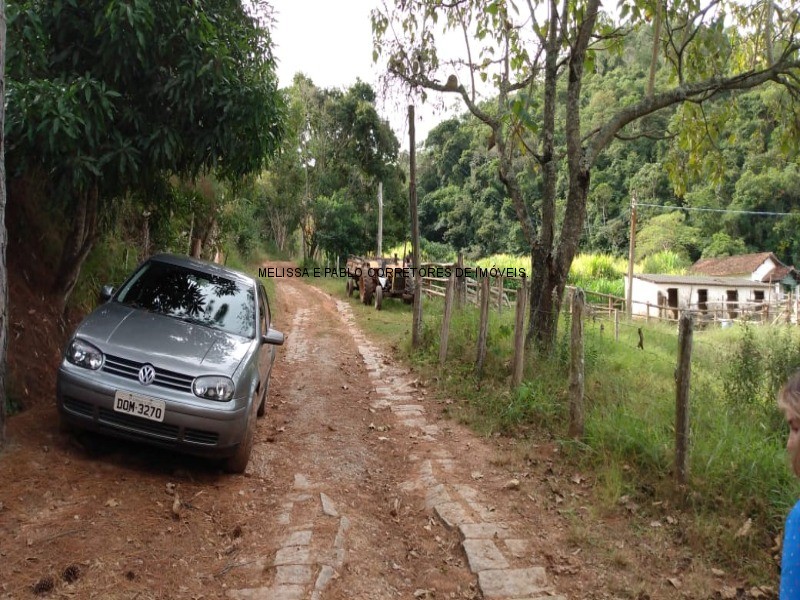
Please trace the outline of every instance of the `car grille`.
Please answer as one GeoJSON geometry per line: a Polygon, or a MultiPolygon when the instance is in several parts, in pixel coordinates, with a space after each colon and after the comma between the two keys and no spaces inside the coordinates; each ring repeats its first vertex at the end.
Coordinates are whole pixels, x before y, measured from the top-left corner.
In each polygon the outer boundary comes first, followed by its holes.
{"type": "Polygon", "coordinates": [[[178,440],[179,426],[150,421],[134,416],[124,414],[102,408],[99,409],[99,422],[116,426],[148,435],[169,440],[178,440]]]}
{"type": "Polygon", "coordinates": [[[187,428],[184,431],[184,441],[187,442],[206,445],[216,445],[218,441],[218,433],[187,428]]]}
{"type": "MultiPolygon", "coordinates": [[[[138,381],[138,373],[140,369],[145,363],[135,361],[111,355],[106,355],[102,369],[103,371],[129,379],[138,381]]],[[[192,384],[194,377],[171,371],[166,370],[159,368],[155,368],[156,374],[153,385],[179,391],[188,392],[192,392],[192,384]]]]}
{"type": "MultiPolygon", "coordinates": [[[[137,434],[143,438],[154,437],[174,442],[180,440],[180,430],[178,426],[146,420],[141,418],[121,413],[103,408],[99,408],[99,423],[110,426],[122,428],[131,433],[137,434]]],[[[220,435],[216,432],[187,428],[183,431],[182,441],[186,443],[209,446],[217,446],[220,435]]],[[[69,412],[94,419],[94,405],[65,395],[63,405],[69,412]]]]}
{"type": "Polygon", "coordinates": [[[94,413],[94,408],[92,404],[70,397],[64,397],[63,403],[65,408],[71,412],[85,416],[93,417],[94,413]]]}

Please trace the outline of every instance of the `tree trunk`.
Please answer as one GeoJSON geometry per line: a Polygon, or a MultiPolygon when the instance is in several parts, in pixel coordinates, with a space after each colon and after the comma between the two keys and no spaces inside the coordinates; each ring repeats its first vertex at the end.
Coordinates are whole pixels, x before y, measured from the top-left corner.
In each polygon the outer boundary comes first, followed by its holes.
{"type": "Polygon", "coordinates": [[[283,252],[286,248],[286,244],[288,236],[288,222],[289,218],[282,215],[280,211],[271,206],[267,206],[267,214],[274,241],[279,251],[283,252]]]}
{"type": "Polygon", "coordinates": [[[216,217],[212,217],[211,221],[205,230],[202,240],[202,247],[207,253],[206,259],[213,260],[217,249],[218,235],[219,231],[218,224],[216,217]]]}
{"type": "Polygon", "coordinates": [[[64,246],[60,263],[53,288],[53,292],[58,296],[62,310],[66,308],[67,301],[77,281],[82,265],[96,242],[98,237],[97,219],[98,215],[98,188],[94,186],[87,191],[80,192],[77,197],[77,203],[72,218],[71,228],[64,246]]]}
{"type": "Polygon", "coordinates": [[[7,242],[5,218],[6,194],[4,152],[4,118],[5,96],[5,61],[6,31],[5,0],[0,0],[0,450],[5,445],[5,432],[7,397],[6,374],[6,360],[8,333],[8,297],[6,255],[6,248],[7,242]]]}
{"type": "Polygon", "coordinates": [[[538,239],[532,244],[531,261],[532,275],[531,286],[529,327],[526,338],[526,345],[529,349],[535,342],[540,351],[548,352],[554,339],[557,314],[553,315],[553,297],[555,266],[553,258],[554,234],[556,222],[556,195],[558,172],[558,166],[555,151],[555,117],[557,109],[558,56],[561,39],[557,6],[555,1],[551,1],[545,65],[544,99],[542,130],[542,153],[540,161],[542,168],[543,184],[541,204],[541,222],[538,239]]]}

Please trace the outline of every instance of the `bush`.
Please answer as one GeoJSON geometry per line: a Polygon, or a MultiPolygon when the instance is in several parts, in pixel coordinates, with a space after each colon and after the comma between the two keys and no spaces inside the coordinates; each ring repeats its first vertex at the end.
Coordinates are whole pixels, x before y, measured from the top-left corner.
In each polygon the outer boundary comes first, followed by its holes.
{"type": "Polygon", "coordinates": [[[673,251],[666,250],[649,255],[644,259],[637,270],[640,273],[665,274],[684,274],[690,265],[688,259],[673,251]]]}

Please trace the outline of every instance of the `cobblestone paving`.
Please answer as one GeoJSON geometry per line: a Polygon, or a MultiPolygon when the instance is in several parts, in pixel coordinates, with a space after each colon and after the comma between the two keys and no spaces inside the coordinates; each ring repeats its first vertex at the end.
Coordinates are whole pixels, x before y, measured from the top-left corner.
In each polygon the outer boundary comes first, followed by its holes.
{"type": "Polygon", "coordinates": [[[337,307],[342,318],[354,337],[363,360],[375,385],[376,397],[371,406],[375,410],[390,410],[400,425],[415,431],[420,440],[430,442],[433,448],[429,448],[432,459],[423,459],[419,454],[410,458],[415,464],[415,477],[402,485],[406,491],[421,491],[425,497],[426,508],[430,510],[449,528],[459,531],[470,570],[477,575],[480,589],[485,599],[532,600],[563,600],[548,582],[544,568],[531,563],[527,541],[516,534],[515,522],[504,519],[494,507],[489,511],[489,503],[469,484],[442,484],[437,475],[448,472],[451,481],[456,459],[446,451],[435,449],[435,443],[439,430],[437,425],[427,423],[424,406],[415,403],[416,393],[413,382],[405,377],[394,374],[386,367],[382,356],[359,330],[350,307],[346,302],[338,301],[337,307]]]}
{"type": "MultiPolygon", "coordinates": [[[[564,600],[548,581],[544,568],[533,563],[528,540],[517,533],[518,525],[489,503],[475,487],[458,479],[464,459],[452,455],[439,440],[442,433],[437,425],[428,420],[416,383],[398,371],[359,330],[348,302],[336,301],[339,316],[355,342],[371,382],[370,407],[373,411],[390,413],[394,424],[391,430],[404,431],[418,442],[409,458],[409,479],[400,485],[400,491],[423,498],[425,510],[448,528],[458,533],[469,570],[474,573],[483,598],[491,600],[564,600]]],[[[331,487],[302,473],[296,473],[291,488],[279,501],[280,510],[269,518],[277,520],[280,544],[267,556],[241,557],[236,567],[249,572],[250,587],[226,592],[231,600],[323,600],[326,588],[345,564],[351,520],[346,514],[346,504],[332,497],[331,487]]],[[[315,342],[304,332],[313,317],[309,309],[299,308],[294,315],[285,361],[300,365],[314,352],[315,342]]],[[[290,299],[299,292],[290,287],[285,290],[290,299]]]]}

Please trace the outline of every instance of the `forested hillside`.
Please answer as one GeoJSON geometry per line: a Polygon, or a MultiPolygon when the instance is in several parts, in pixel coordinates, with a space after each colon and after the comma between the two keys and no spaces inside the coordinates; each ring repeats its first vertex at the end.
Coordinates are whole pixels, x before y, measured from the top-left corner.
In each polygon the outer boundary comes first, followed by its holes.
{"type": "MultiPolygon", "coordinates": [[[[706,119],[678,136],[662,133],[677,128],[694,106],[666,109],[650,119],[634,139],[624,138],[613,140],[594,169],[589,190],[586,221],[580,243],[581,251],[628,255],[631,196],[641,203],[673,208],[663,210],[641,205],[638,210],[637,261],[663,250],[673,250],[686,261],[751,251],[772,251],[789,264],[800,263],[800,246],[796,234],[800,220],[800,176],[796,142],[787,136],[786,120],[793,118],[787,98],[776,86],[735,94],[704,115],[706,119]],[[793,213],[798,216],[763,216],[692,209],[793,213]]],[[[467,115],[441,123],[427,137],[419,161],[420,232],[428,240],[442,243],[476,258],[500,252],[525,254],[528,250],[511,202],[498,176],[497,153],[490,145],[488,129],[475,117],[467,115]]],[[[626,42],[626,48],[617,55],[599,55],[585,85],[587,99],[583,114],[588,129],[606,117],[609,107],[624,105],[646,86],[650,61],[648,36],[644,30],[626,42]]],[[[526,201],[534,211],[541,195],[541,179],[528,163],[520,161],[515,165],[526,201]]],[[[562,213],[566,195],[566,164],[562,163],[559,175],[558,204],[562,213]]]]}

